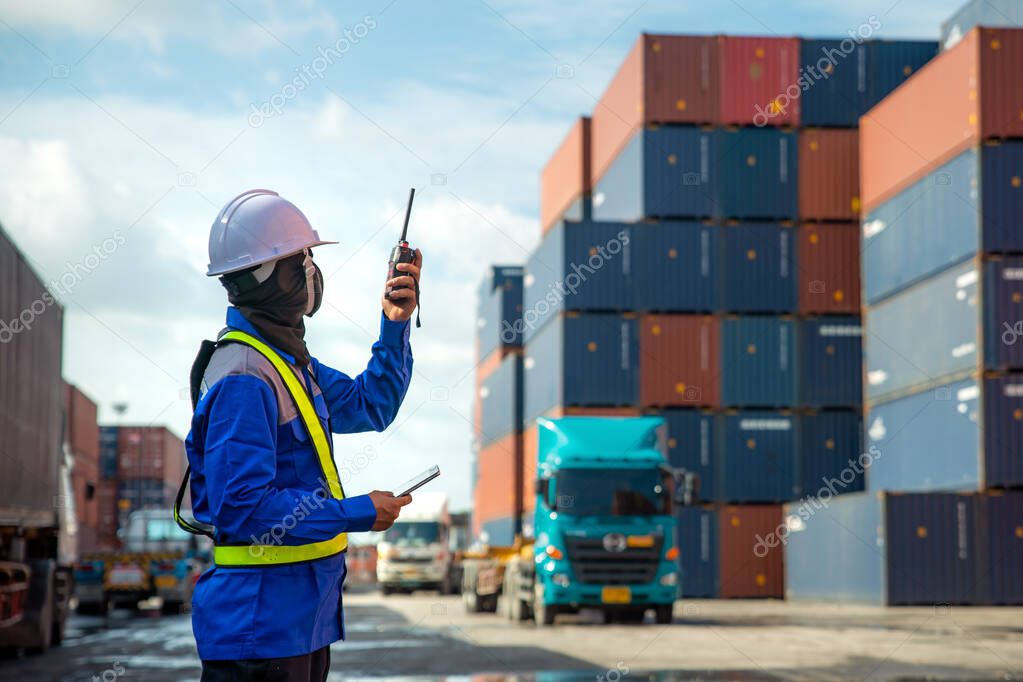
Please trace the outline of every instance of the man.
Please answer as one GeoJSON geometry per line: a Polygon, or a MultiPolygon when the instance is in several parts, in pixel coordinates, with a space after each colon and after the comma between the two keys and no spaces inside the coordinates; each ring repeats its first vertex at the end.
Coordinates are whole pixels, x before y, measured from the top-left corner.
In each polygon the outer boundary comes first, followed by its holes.
{"type": "Polygon", "coordinates": [[[202,680],[321,681],[327,678],[330,644],[344,637],[342,598],[348,532],[389,529],[411,497],[376,491],[363,496],[345,497],[328,434],[383,430],[393,421],[409,385],[412,369],[408,321],[416,306],[422,257],[417,249],[414,262],[397,266],[404,273],[385,284],[402,288],[382,300],[381,330],[366,371],[354,379],[312,358],[304,342],[304,316],[314,315],[322,302],[323,276],[312,260],[311,248],[326,244],[295,205],[268,190],[250,190],[230,201],[218,215],[210,231],[208,276],[218,276],[228,292],[227,326],[215,346],[204,346],[193,370],[195,408],[187,443],[195,524],[178,517],[185,529],[213,536],[215,566],[200,577],[193,596],[193,629],[203,667],[202,680]]]}

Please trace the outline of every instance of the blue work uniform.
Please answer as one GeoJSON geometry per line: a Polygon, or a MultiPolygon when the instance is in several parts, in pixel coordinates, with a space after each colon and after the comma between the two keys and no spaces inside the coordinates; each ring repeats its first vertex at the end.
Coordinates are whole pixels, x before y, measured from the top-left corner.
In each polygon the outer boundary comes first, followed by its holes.
{"type": "MultiPolygon", "coordinates": [[[[216,544],[299,545],[328,540],[343,532],[370,531],[376,519],[376,510],[367,494],[339,500],[330,497],[311,440],[279,375],[266,358],[250,347],[237,343],[218,346],[206,370],[185,446],[192,472],[190,492],[195,519],[216,527],[216,544]]],[[[192,624],[201,660],[228,660],[297,656],[313,652],[344,637],[341,585],[346,571],[344,553],[307,562],[287,565],[211,568],[199,578],[194,592],[192,624]]],[[[297,367],[293,356],[274,348],[301,376],[327,433],[353,433],[384,429],[394,420],[410,382],[412,367],[408,322],[393,322],[384,318],[366,370],[354,379],[313,359],[307,367],[297,367]]],[[[235,307],[227,310],[227,326],[265,340],[235,307]]],[[[338,466],[344,481],[343,457],[338,466]]]]}

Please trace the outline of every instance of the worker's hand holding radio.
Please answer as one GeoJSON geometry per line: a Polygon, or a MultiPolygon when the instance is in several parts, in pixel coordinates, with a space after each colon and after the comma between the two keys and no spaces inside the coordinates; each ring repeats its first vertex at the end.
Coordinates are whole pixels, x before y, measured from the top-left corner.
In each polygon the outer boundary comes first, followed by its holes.
{"type": "Polygon", "coordinates": [[[422,263],[422,252],[418,249],[412,250],[405,248],[410,253],[406,256],[411,262],[392,262],[389,269],[389,278],[386,282],[384,295],[382,299],[383,311],[387,318],[393,321],[404,321],[410,319],[418,303],[418,286],[422,263]]]}
{"type": "Polygon", "coordinates": [[[400,509],[412,501],[411,495],[396,497],[390,492],[377,490],[368,494],[376,510],[376,520],[372,528],[373,531],[384,531],[391,527],[399,516],[400,509]]]}

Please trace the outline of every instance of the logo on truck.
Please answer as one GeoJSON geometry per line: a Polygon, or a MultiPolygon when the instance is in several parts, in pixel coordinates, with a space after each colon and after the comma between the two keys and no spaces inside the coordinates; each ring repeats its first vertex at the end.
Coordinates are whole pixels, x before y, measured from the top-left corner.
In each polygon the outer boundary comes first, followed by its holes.
{"type": "Polygon", "coordinates": [[[604,536],[602,544],[605,550],[609,552],[619,553],[625,551],[627,544],[627,540],[624,534],[618,533],[609,533],[604,536]]]}

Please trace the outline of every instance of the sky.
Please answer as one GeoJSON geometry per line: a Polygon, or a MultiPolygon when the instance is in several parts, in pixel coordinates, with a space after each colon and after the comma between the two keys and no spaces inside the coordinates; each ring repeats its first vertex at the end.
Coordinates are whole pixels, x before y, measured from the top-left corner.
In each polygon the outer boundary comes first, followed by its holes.
{"type": "Polygon", "coordinates": [[[323,237],[342,244],[318,249],[315,257],[326,277],[325,305],[307,325],[309,348],[320,360],[354,376],[364,368],[379,326],[380,296],[389,251],[398,237],[409,185],[418,188],[409,239],[423,250],[422,328],[411,330],[415,369],[409,393],[394,424],[386,432],[335,437],[335,452],[350,494],[393,487],[435,462],[444,472],[435,487],[448,491],[456,508],[469,506],[476,289],[488,263],[522,263],[538,241],[538,176],[542,166],[578,116],[588,114],[640,32],[842,36],[876,16],[881,38],[936,38],[940,24],[960,4],[958,0],[766,1],[594,0],[564,3],[547,0],[382,0],[336,3],[253,0],[0,1],[0,222],[65,307],[63,374],[99,404],[101,423],[117,423],[112,404],[127,403],[122,423],[165,425],[183,438],[189,426],[188,371],[201,339],[214,337],[223,324],[226,294],[215,278],[206,278],[208,229],[222,204],[248,188],[271,188],[300,206],[323,237]]]}

